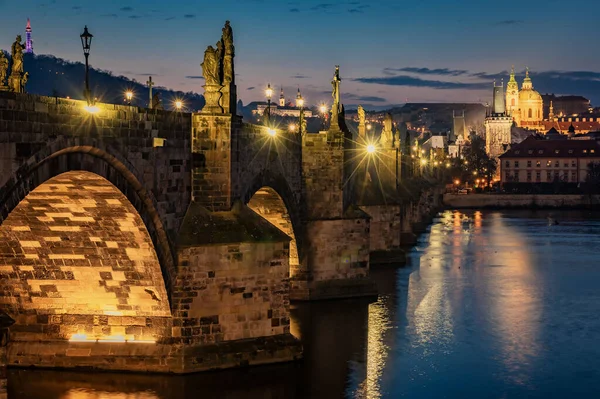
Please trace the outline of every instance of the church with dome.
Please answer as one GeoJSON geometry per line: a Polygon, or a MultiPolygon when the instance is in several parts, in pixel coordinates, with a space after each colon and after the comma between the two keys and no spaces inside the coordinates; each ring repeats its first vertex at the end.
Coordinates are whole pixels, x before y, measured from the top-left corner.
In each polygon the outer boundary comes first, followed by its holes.
{"type": "Polygon", "coordinates": [[[508,113],[519,127],[535,130],[543,129],[542,122],[544,118],[543,110],[544,108],[542,96],[533,87],[532,81],[529,75],[529,71],[527,68],[525,78],[520,91],[515,76],[514,66],[511,71],[510,78],[506,88],[506,105],[508,113]]]}

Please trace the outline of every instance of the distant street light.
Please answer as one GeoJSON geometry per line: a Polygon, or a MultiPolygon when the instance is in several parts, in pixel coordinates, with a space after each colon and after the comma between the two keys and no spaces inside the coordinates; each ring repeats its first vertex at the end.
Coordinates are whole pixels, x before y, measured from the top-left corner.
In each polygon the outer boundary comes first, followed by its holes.
{"type": "Polygon", "coordinates": [[[375,153],[376,149],[376,146],[374,144],[370,144],[366,146],[367,153],[371,154],[375,153]]]}
{"type": "Polygon", "coordinates": [[[85,85],[84,96],[87,102],[88,107],[93,105],[93,101],[91,97],[91,94],[89,86],[89,64],[88,60],[90,52],[92,39],[93,39],[93,35],[89,32],[87,26],[85,26],[84,31],[80,36],[81,41],[85,58],[85,85]]]}
{"type": "Polygon", "coordinates": [[[180,100],[176,100],[175,103],[175,107],[177,111],[181,111],[183,107],[183,102],[180,100]]]}
{"type": "Polygon", "coordinates": [[[267,121],[267,125],[269,125],[270,121],[271,105],[271,100],[273,92],[273,91],[269,83],[266,90],[265,89],[265,94],[267,98],[267,117],[268,117],[267,121]]]}
{"type": "Polygon", "coordinates": [[[323,103],[322,103],[319,108],[322,120],[322,130],[325,130],[325,126],[327,114],[327,106],[323,103]]]}
{"type": "Polygon", "coordinates": [[[275,129],[269,128],[267,131],[268,133],[271,137],[275,137],[276,135],[276,131],[275,129]]]}
{"type": "Polygon", "coordinates": [[[298,94],[297,101],[296,99],[297,104],[300,109],[299,122],[299,134],[303,134],[304,114],[304,109],[303,111],[304,104],[304,100],[300,94],[298,94]]]}
{"type": "Polygon", "coordinates": [[[289,131],[291,132],[295,132],[296,130],[296,124],[294,123],[290,123],[288,127],[289,131]]]}
{"type": "Polygon", "coordinates": [[[130,104],[131,106],[131,102],[133,97],[133,92],[129,90],[127,91],[126,91],[125,95],[129,106],[130,104]]]}

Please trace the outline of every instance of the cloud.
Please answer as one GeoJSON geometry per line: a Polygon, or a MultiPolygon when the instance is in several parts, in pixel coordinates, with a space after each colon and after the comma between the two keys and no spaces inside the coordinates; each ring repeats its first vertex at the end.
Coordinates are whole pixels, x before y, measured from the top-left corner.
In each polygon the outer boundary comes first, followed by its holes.
{"type": "Polygon", "coordinates": [[[184,18],[188,19],[192,19],[197,17],[196,16],[195,14],[186,14],[185,13],[184,18]]]}
{"type": "Polygon", "coordinates": [[[131,7],[128,6],[120,8],[120,11],[127,12],[129,12],[133,11],[133,8],[131,7]]]}
{"type": "Polygon", "coordinates": [[[139,15],[131,15],[127,17],[130,19],[140,19],[143,17],[139,15]]]}
{"type": "Polygon", "coordinates": [[[75,10],[80,10],[83,8],[80,6],[73,6],[72,9],[75,10]]]}
{"type": "Polygon", "coordinates": [[[204,79],[204,77],[199,75],[189,75],[184,77],[187,79],[204,79]]]}
{"type": "Polygon", "coordinates": [[[326,10],[331,8],[335,5],[334,4],[328,3],[321,3],[309,8],[314,11],[322,10],[326,10]]]}
{"type": "Polygon", "coordinates": [[[111,18],[118,18],[118,15],[114,13],[110,13],[112,14],[104,14],[100,15],[100,17],[111,18]]]}
{"type": "Polygon", "coordinates": [[[496,23],[495,25],[505,25],[503,26],[510,25],[516,25],[524,23],[524,21],[522,20],[517,20],[512,19],[508,20],[503,20],[496,23]]]}
{"type": "Polygon", "coordinates": [[[167,21],[174,20],[176,17],[168,17],[163,20],[167,21]]]}
{"type": "Polygon", "coordinates": [[[348,9],[348,12],[351,13],[363,13],[363,11],[362,10],[355,8],[351,8],[353,9],[348,9]]]}
{"type": "Polygon", "coordinates": [[[421,78],[404,75],[397,75],[395,76],[371,77],[356,78],[351,80],[358,82],[369,84],[378,84],[392,86],[417,87],[440,89],[455,89],[478,90],[488,88],[490,87],[490,82],[484,82],[467,83],[463,82],[451,82],[435,80],[421,79],[421,78]]]}
{"type": "Polygon", "coordinates": [[[247,88],[248,91],[253,90],[256,88],[253,86],[247,88]]]}
{"type": "Polygon", "coordinates": [[[298,13],[301,11],[297,8],[291,8],[289,11],[293,13],[298,13]]]}
{"type": "Polygon", "coordinates": [[[300,74],[296,74],[292,76],[290,76],[290,78],[295,79],[306,79],[311,77],[309,76],[308,76],[300,74]]]}
{"type": "Polygon", "coordinates": [[[460,70],[445,68],[432,69],[424,67],[405,67],[401,68],[386,68],[382,71],[387,75],[392,75],[396,72],[405,72],[423,75],[430,75],[453,76],[459,76],[464,75],[470,72],[466,70],[460,70]]]}

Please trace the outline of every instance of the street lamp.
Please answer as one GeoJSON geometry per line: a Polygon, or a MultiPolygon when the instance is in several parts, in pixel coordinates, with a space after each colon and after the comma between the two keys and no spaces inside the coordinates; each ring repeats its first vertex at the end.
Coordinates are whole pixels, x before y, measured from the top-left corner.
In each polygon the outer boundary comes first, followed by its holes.
{"type": "Polygon", "coordinates": [[[88,30],[87,26],[85,26],[84,31],[80,36],[81,41],[85,58],[85,85],[84,96],[87,101],[89,107],[93,105],[89,84],[89,65],[88,60],[90,52],[91,44],[93,36],[88,30]]]}
{"type": "Polygon", "coordinates": [[[288,127],[288,130],[293,133],[294,131],[295,133],[296,128],[296,124],[294,123],[290,123],[288,127]]]}
{"type": "Polygon", "coordinates": [[[133,96],[133,92],[131,90],[127,90],[125,94],[128,105],[131,105],[131,103],[133,96]]]}
{"type": "Polygon", "coordinates": [[[299,133],[301,134],[304,132],[302,132],[304,120],[304,114],[303,110],[304,104],[304,100],[300,94],[298,94],[297,101],[297,105],[300,109],[299,124],[299,133]]]}
{"type": "Polygon", "coordinates": [[[320,104],[319,110],[321,114],[322,120],[322,130],[326,129],[325,128],[325,122],[327,110],[327,106],[323,103],[320,104]]]}
{"type": "Polygon", "coordinates": [[[176,100],[175,103],[175,107],[177,111],[181,111],[183,107],[183,102],[180,100],[176,100]]]}
{"type": "Polygon", "coordinates": [[[267,126],[270,122],[271,100],[273,92],[273,91],[269,83],[265,92],[267,99],[268,106],[267,109],[267,126]]]}
{"type": "Polygon", "coordinates": [[[368,144],[366,148],[368,154],[372,154],[376,152],[376,146],[373,144],[368,144]]]}

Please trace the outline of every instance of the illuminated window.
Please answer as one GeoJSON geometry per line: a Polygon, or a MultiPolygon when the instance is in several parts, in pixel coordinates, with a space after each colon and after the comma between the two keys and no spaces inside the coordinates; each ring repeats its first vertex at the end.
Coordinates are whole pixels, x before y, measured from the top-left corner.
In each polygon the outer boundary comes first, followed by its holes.
{"type": "Polygon", "coordinates": [[[538,153],[539,154],[543,154],[543,150],[539,150],[538,153]]]}
{"type": "Polygon", "coordinates": [[[590,153],[594,153],[595,151],[596,150],[592,149],[591,148],[590,153]]]}
{"type": "Polygon", "coordinates": [[[585,155],[587,153],[587,149],[584,149],[583,152],[585,155]]]}
{"type": "Polygon", "coordinates": [[[528,150],[528,154],[532,154],[533,152],[533,150],[528,150]]]}
{"type": "Polygon", "coordinates": [[[559,150],[555,150],[555,154],[559,154],[560,151],[559,150]]]}
{"type": "Polygon", "coordinates": [[[567,151],[569,152],[567,153],[572,154],[573,152],[573,150],[571,149],[567,151]]]}
{"type": "Polygon", "coordinates": [[[549,159],[546,164],[546,167],[551,167],[552,165],[551,161],[549,159]]]}
{"type": "Polygon", "coordinates": [[[530,107],[528,110],[528,118],[532,118],[532,110],[530,107]]]}
{"type": "Polygon", "coordinates": [[[536,162],[536,167],[540,167],[541,166],[541,162],[542,161],[538,160],[536,162]]]}
{"type": "Polygon", "coordinates": [[[513,97],[511,100],[511,105],[514,106],[515,106],[515,100],[513,97]]]}

